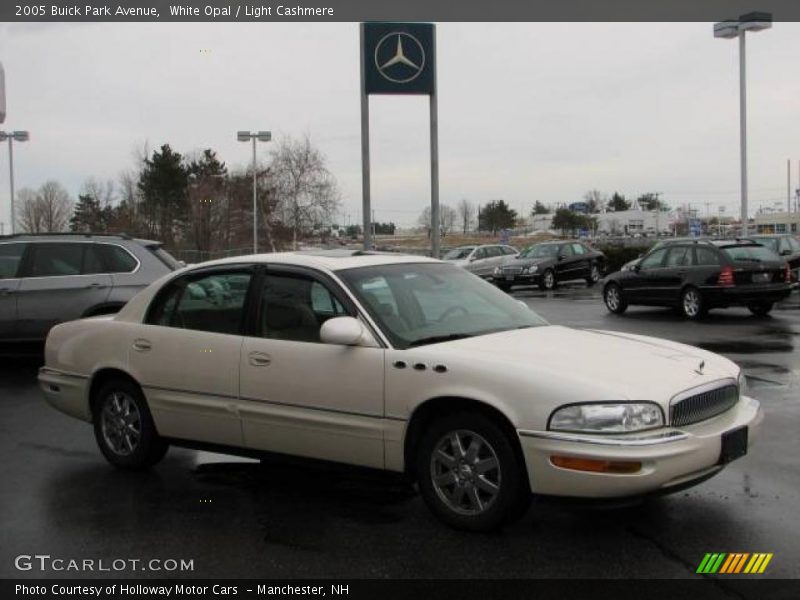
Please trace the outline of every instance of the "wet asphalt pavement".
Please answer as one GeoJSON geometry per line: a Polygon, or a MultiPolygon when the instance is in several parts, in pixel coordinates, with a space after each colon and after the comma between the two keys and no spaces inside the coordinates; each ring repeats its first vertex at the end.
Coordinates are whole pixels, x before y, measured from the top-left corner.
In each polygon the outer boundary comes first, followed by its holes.
{"type": "MultiPolygon", "coordinates": [[[[175,576],[287,578],[304,577],[448,578],[587,577],[662,578],[691,577],[706,552],[773,552],[765,577],[800,577],[800,524],[800,294],[796,293],[769,318],[758,319],[741,309],[714,311],[703,323],[689,323],[665,309],[631,308],[623,318],[607,314],[597,291],[576,285],[547,294],[531,289],[514,293],[551,322],[583,328],[602,328],[664,337],[721,353],[745,367],[752,394],[761,400],[767,414],[758,444],[719,475],[697,487],[626,509],[592,510],[536,501],[521,522],[499,534],[481,535],[452,531],[435,520],[412,489],[401,483],[356,473],[341,474],[318,468],[270,464],[214,454],[173,449],[157,468],[141,474],[121,473],[108,466],[96,448],[90,427],[46,406],[35,387],[36,360],[0,359],[0,455],[2,459],[0,577],[82,576],[78,573],[16,571],[13,558],[21,554],[43,554],[70,559],[156,558],[193,559],[194,571],[175,576]]],[[[164,576],[168,573],[126,571],[104,574],[119,577],[164,576]]]]}

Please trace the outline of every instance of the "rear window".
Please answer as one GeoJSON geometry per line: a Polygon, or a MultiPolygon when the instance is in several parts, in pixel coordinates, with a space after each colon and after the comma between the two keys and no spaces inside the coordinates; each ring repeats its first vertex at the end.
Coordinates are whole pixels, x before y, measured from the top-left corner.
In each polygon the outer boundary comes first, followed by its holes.
{"type": "Polygon", "coordinates": [[[159,245],[151,245],[147,246],[148,250],[161,262],[171,270],[177,270],[183,266],[170,254],[159,245]]]}
{"type": "Polygon", "coordinates": [[[752,262],[775,261],[777,257],[773,251],[764,246],[758,245],[750,245],[746,246],[735,246],[722,248],[722,251],[727,257],[735,262],[752,262]]]}

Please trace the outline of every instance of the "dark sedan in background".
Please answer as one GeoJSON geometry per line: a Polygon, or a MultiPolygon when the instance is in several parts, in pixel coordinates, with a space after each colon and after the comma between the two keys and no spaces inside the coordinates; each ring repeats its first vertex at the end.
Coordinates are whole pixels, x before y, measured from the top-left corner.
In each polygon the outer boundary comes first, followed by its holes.
{"type": "Polygon", "coordinates": [[[544,290],[551,290],[560,282],[575,280],[585,280],[588,285],[593,285],[599,281],[605,271],[605,255],[601,252],[589,247],[578,241],[557,241],[537,244],[527,247],[516,256],[506,260],[494,270],[493,279],[496,285],[505,291],[510,290],[512,286],[537,285],[544,290]]]}
{"type": "Polygon", "coordinates": [[[603,289],[603,298],[608,309],[614,313],[621,314],[631,305],[670,306],[677,308],[689,319],[699,319],[711,309],[745,305],[756,316],[765,316],[772,310],[774,303],[787,297],[791,290],[791,273],[786,262],[765,246],[745,240],[675,243],[652,251],[629,270],[615,273],[608,277],[603,289]]]}

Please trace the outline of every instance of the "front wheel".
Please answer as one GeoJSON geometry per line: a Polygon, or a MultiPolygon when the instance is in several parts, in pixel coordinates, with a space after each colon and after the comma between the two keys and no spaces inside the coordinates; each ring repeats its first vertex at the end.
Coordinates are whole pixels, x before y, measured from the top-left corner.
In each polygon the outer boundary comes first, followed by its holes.
{"type": "Polygon", "coordinates": [[[760,317],[765,317],[770,313],[773,308],[774,303],[770,302],[760,302],[758,303],[754,303],[748,304],[748,308],[753,315],[760,317]]]}
{"type": "Polygon", "coordinates": [[[540,289],[548,291],[553,290],[556,286],[556,280],[554,272],[552,269],[546,269],[542,275],[540,279],[539,284],[540,289]]]}
{"type": "Polygon", "coordinates": [[[592,286],[596,284],[600,280],[601,276],[600,267],[594,262],[591,267],[589,276],[585,279],[588,286],[592,286]]]}
{"type": "Polygon", "coordinates": [[[687,287],[682,293],[680,306],[683,316],[691,320],[696,320],[703,317],[708,312],[703,299],[701,292],[697,289],[693,287],[687,287]]]}
{"type": "Polygon", "coordinates": [[[116,467],[134,470],[145,469],[159,462],[167,452],[168,445],[157,433],[153,420],[141,390],[132,382],[122,379],[110,381],[101,387],[96,396],[94,416],[94,431],[96,440],[102,453],[108,461],[116,467]]]}
{"type": "Polygon", "coordinates": [[[621,287],[615,283],[610,283],[605,287],[603,297],[604,297],[604,301],[609,311],[615,314],[620,314],[624,313],[628,306],[623,294],[621,287]]]}
{"type": "Polygon", "coordinates": [[[507,522],[522,515],[530,500],[530,494],[523,465],[519,461],[509,438],[495,422],[478,413],[460,413],[439,420],[430,427],[420,442],[416,463],[420,492],[427,505],[438,518],[452,527],[474,531],[487,531],[496,529],[507,522]]]}

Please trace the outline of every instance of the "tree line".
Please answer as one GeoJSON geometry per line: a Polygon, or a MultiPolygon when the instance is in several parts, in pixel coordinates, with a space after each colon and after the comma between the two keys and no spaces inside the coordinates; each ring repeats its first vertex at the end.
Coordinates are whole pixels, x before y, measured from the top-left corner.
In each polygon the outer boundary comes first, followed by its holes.
{"type": "MultiPolygon", "coordinates": [[[[139,237],[158,239],[171,248],[190,248],[202,251],[216,251],[249,247],[252,242],[253,218],[253,168],[230,170],[210,147],[192,155],[181,155],[167,143],[151,153],[143,152],[133,170],[122,173],[116,181],[87,180],[75,203],[61,184],[50,180],[37,189],[19,190],[16,216],[18,229],[24,232],[37,233],[70,230],[75,232],[126,233],[139,237]]],[[[299,240],[329,227],[341,201],[336,179],[328,169],[325,157],[307,136],[299,139],[286,137],[278,141],[268,161],[256,165],[255,179],[256,195],[255,210],[262,247],[273,251],[290,246],[296,247],[299,240]]]]}

